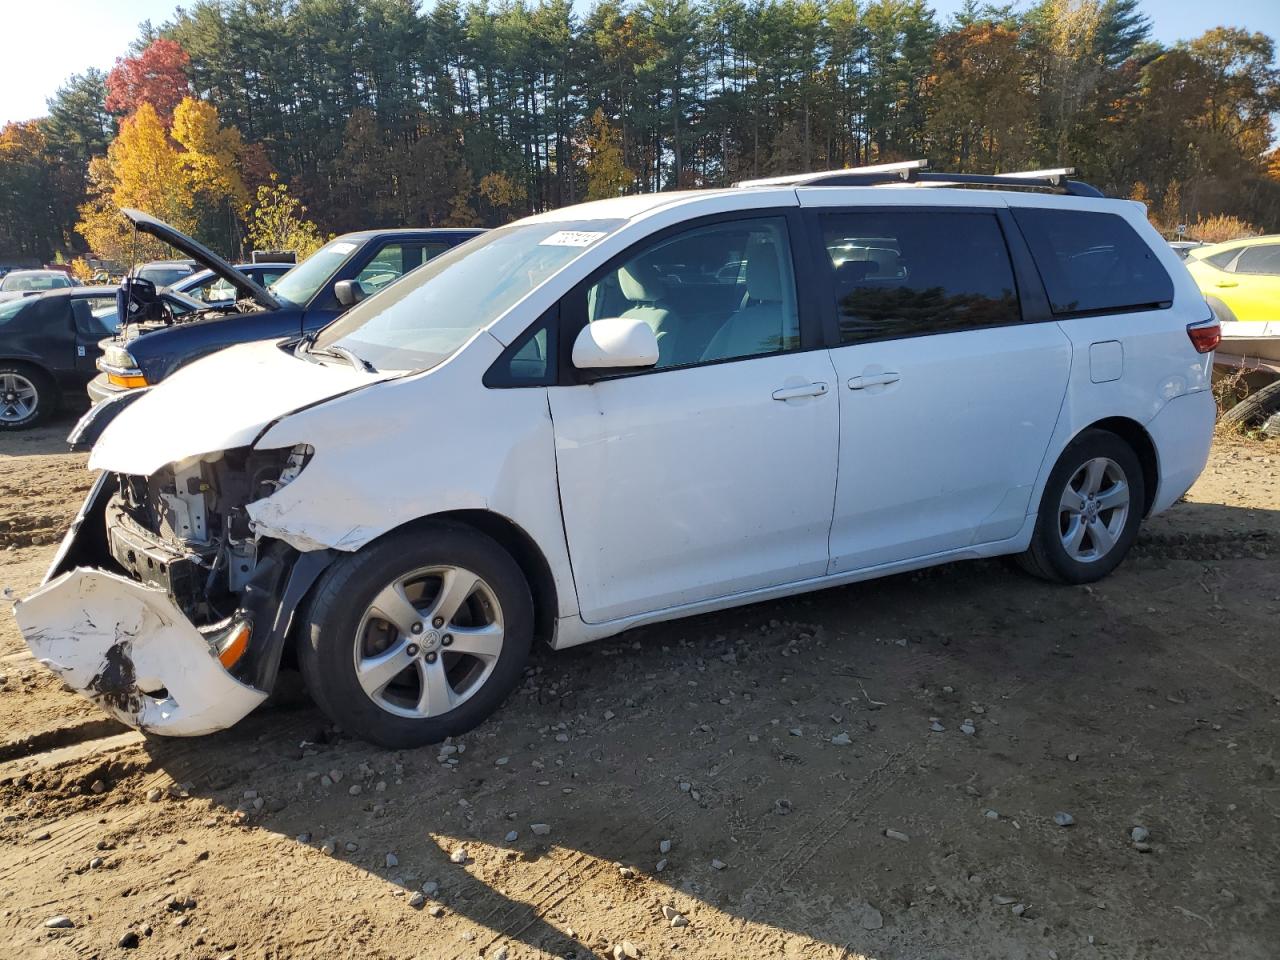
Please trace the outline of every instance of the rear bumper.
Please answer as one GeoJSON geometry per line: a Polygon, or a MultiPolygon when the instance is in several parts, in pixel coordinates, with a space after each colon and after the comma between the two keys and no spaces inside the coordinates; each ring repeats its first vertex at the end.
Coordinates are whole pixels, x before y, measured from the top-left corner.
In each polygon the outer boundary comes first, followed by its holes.
{"type": "Polygon", "coordinates": [[[56,577],[14,606],[14,615],[33,655],[72,687],[122,721],[141,730],[172,736],[195,736],[230,727],[261,703],[268,693],[239,682],[222,667],[212,647],[163,591],[102,570],[78,567],[56,577]]]}
{"type": "Polygon", "coordinates": [[[1182,497],[1198,478],[1207,461],[1212,442],[1217,411],[1212,392],[1208,389],[1174,398],[1148,423],[1147,428],[1155,446],[1160,478],[1150,514],[1154,515],[1170,507],[1182,497]]]}

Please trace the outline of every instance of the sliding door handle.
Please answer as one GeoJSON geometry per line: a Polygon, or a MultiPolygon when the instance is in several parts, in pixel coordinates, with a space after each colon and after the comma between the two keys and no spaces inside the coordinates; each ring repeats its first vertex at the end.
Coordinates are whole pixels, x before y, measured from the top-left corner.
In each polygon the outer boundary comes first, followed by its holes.
{"type": "Polygon", "coordinates": [[[880,374],[854,377],[848,381],[848,387],[853,390],[861,390],[871,386],[886,385],[898,382],[901,375],[893,371],[880,374]]]}
{"type": "Polygon", "coordinates": [[[816,382],[797,386],[778,389],[772,393],[772,399],[780,401],[821,396],[826,394],[828,387],[825,382],[816,382]]]}

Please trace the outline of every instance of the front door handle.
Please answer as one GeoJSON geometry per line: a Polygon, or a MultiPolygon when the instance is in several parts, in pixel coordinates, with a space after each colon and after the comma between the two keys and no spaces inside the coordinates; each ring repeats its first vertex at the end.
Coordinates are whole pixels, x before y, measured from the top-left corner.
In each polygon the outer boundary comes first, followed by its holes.
{"type": "Polygon", "coordinates": [[[1215,283],[1215,286],[1219,288],[1230,288],[1238,286],[1238,282],[1231,280],[1220,280],[1215,283]]]}
{"type": "Polygon", "coordinates": [[[891,384],[900,381],[900,374],[895,372],[887,372],[877,375],[860,376],[852,378],[848,381],[848,387],[853,390],[861,390],[873,386],[891,384]]]}
{"type": "Polygon", "coordinates": [[[784,401],[801,398],[822,396],[826,394],[828,387],[825,382],[816,382],[797,386],[778,389],[772,393],[772,399],[780,401],[784,401]]]}

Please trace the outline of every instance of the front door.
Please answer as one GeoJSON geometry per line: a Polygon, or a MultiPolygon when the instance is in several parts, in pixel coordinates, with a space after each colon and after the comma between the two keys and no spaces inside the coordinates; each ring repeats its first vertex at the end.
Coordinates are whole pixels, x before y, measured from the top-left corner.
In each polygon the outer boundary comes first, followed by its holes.
{"type": "Polygon", "coordinates": [[[645,319],[658,335],[660,358],[654,369],[593,382],[549,388],[563,513],[582,618],[595,624],[822,575],[828,563],[827,545],[835,483],[838,413],[834,374],[827,352],[817,347],[818,332],[799,303],[787,216],[754,216],[675,231],[638,245],[583,284],[561,305],[564,333],[570,343],[582,323],[622,314],[645,319]]]}
{"type": "Polygon", "coordinates": [[[117,323],[115,296],[76,296],[71,299],[75,341],[74,348],[75,352],[74,367],[89,379],[96,375],[96,361],[102,353],[99,343],[113,334],[117,323]]]}
{"type": "Polygon", "coordinates": [[[839,476],[831,538],[831,573],[835,574],[927,556],[1016,536],[1031,509],[1031,495],[1063,401],[1071,365],[1070,342],[1055,322],[1025,322],[1007,246],[995,210],[830,212],[816,216],[830,271],[839,343],[831,352],[837,376],[841,421],[839,476]]]}

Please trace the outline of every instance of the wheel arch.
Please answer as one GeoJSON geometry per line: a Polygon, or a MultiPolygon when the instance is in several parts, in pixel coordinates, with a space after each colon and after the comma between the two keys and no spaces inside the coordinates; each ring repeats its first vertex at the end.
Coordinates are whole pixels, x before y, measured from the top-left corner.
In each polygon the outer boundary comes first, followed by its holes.
{"type": "Polygon", "coordinates": [[[0,354],[0,365],[21,365],[36,370],[57,385],[57,378],[54,372],[38,358],[24,355],[23,354],[0,354]]]}
{"type": "Polygon", "coordinates": [[[1134,450],[1143,471],[1144,487],[1143,517],[1148,515],[1154,503],[1159,481],[1159,460],[1154,442],[1144,427],[1136,421],[1124,416],[1113,416],[1096,421],[1083,428],[1076,436],[1090,429],[1110,432],[1126,442],[1134,450]]]}
{"type": "Polygon", "coordinates": [[[534,606],[534,639],[549,643],[553,640],[558,614],[558,591],[551,567],[541,549],[525,530],[505,515],[484,509],[455,509],[431,514],[406,522],[385,531],[364,546],[370,546],[397,532],[413,527],[440,521],[451,522],[469,527],[491,538],[511,555],[528,583],[534,606]]]}

